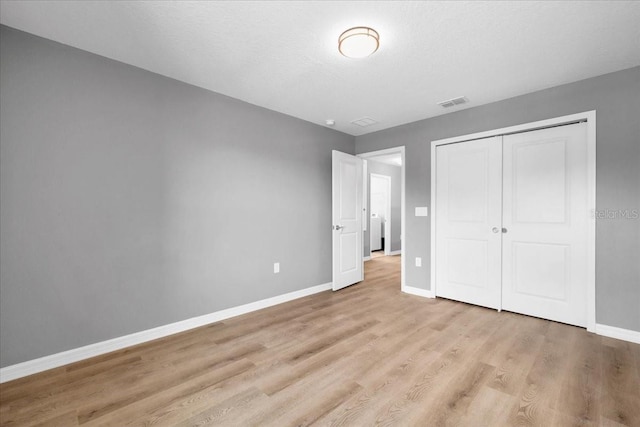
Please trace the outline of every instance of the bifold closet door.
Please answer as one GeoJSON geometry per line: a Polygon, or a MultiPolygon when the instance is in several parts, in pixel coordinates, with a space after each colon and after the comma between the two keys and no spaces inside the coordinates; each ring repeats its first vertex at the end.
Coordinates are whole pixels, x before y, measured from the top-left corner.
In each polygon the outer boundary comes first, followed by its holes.
{"type": "Polygon", "coordinates": [[[491,308],[500,309],[501,265],[501,184],[502,160],[500,136],[467,142],[438,146],[436,150],[436,283],[436,295],[491,308]]]}
{"type": "Polygon", "coordinates": [[[502,234],[503,254],[503,270],[502,309],[580,326],[587,326],[587,254],[588,220],[586,123],[575,124],[503,136],[503,226],[507,232],[502,234]]]}

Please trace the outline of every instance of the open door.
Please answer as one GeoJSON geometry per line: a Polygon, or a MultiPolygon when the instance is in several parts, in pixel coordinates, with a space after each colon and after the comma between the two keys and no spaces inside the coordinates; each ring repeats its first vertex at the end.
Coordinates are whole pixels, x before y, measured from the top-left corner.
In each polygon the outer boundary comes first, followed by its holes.
{"type": "Polygon", "coordinates": [[[362,254],[363,246],[362,212],[363,184],[363,161],[358,157],[333,150],[332,155],[332,212],[333,254],[333,290],[335,291],[364,280],[363,258],[362,254]]]}

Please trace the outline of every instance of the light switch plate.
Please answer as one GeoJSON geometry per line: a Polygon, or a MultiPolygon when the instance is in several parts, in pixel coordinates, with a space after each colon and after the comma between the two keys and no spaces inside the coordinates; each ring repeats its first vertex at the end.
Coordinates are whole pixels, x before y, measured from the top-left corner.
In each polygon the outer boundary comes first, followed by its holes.
{"type": "Polygon", "coordinates": [[[428,215],[428,207],[415,207],[415,216],[418,217],[427,217],[428,215]]]}

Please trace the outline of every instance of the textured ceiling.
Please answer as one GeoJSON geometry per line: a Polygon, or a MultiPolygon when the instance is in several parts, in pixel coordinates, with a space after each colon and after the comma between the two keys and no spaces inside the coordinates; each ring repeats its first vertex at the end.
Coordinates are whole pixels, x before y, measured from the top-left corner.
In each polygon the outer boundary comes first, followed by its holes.
{"type": "Polygon", "coordinates": [[[334,128],[354,136],[634,66],[640,65],[640,2],[609,1],[573,2],[302,2],[78,1],[1,1],[0,20],[3,24],[54,40],[321,125],[329,118],[337,121],[334,128]],[[337,38],[342,31],[356,25],[368,25],[379,31],[381,47],[372,57],[359,60],[344,58],[337,52],[337,38]],[[435,102],[466,95],[470,103],[445,110],[435,102]],[[349,122],[368,116],[380,122],[364,129],[349,122]]]}

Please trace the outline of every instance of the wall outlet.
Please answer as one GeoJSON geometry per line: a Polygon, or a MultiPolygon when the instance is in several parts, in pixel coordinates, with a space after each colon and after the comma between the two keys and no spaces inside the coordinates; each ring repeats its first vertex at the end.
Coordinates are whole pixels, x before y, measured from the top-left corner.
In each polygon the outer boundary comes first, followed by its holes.
{"type": "Polygon", "coordinates": [[[273,266],[273,270],[274,274],[276,274],[280,272],[280,264],[279,262],[275,262],[273,266]]]}
{"type": "Polygon", "coordinates": [[[422,265],[422,261],[421,257],[416,257],[415,260],[415,266],[417,267],[421,267],[422,265]]]}

